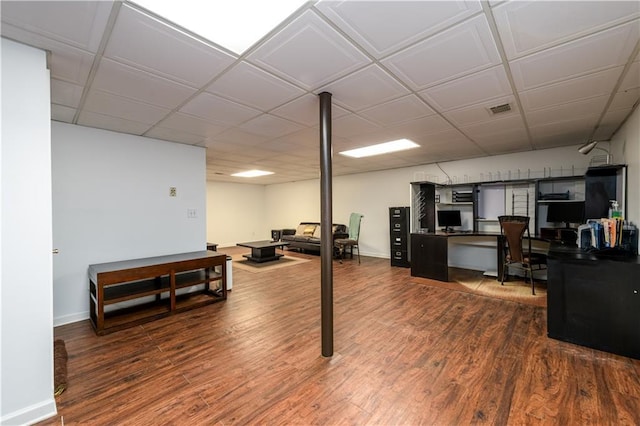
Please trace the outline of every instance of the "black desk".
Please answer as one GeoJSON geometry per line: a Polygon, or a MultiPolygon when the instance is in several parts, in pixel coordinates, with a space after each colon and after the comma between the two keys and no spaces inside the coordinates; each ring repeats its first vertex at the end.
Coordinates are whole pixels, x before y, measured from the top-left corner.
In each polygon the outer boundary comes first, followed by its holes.
{"type": "MultiPolygon", "coordinates": [[[[497,280],[502,276],[504,261],[504,241],[499,232],[438,232],[434,233],[411,233],[411,275],[419,277],[434,279],[441,281],[449,281],[448,273],[449,261],[448,244],[450,238],[469,237],[488,237],[495,238],[496,243],[496,256],[495,271],[497,271],[497,280]]],[[[540,241],[547,242],[547,240],[539,237],[530,237],[532,241],[540,241]]]]}
{"type": "Polygon", "coordinates": [[[575,247],[552,243],[548,256],[547,325],[549,337],[630,357],[640,359],[640,261],[638,256],[626,257],[605,257],[582,251],[575,247]]]}
{"type": "Polygon", "coordinates": [[[411,233],[411,275],[419,277],[434,279],[441,281],[448,281],[448,248],[449,238],[464,237],[492,237],[496,239],[497,254],[496,257],[496,268],[499,278],[502,273],[503,265],[501,253],[503,253],[503,245],[500,233],[490,232],[437,232],[435,233],[411,233]]]}

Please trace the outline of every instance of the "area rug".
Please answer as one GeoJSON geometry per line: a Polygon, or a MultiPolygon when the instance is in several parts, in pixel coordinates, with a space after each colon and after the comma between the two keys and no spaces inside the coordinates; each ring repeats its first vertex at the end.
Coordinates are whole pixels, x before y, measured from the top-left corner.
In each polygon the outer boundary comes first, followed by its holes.
{"type": "Polygon", "coordinates": [[[309,259],[304,259],[286,255],[278,260],[274,261],[259,263],[253,262],[248,260],[241,255],[233,255],[232,258],[233,262],[231,267],[246,271],[253,273],[265,272],[277,269],[309,262],[309,259]]]}
{"type": "Polygon", "coordinates": [[[483,276],[482,272],[455,268],[449,268],[449,278],[450,282],[445,283],[433,280],[429,280],[429,285],[433,285],[459,291],[521,303],[535,306],[546,307],[546,300],[547,294],[546,283],[535,280],[535,295],[532,295],[530,282],[517,277],[511,277],[503,285],[494,277],[483,276]]]}

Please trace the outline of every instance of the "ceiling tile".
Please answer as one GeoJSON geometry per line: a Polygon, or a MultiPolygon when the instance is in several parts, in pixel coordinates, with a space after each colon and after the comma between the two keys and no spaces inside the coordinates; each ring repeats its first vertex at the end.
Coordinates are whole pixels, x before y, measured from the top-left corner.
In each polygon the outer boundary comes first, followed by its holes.
{"type": "Polygon", "coordinates": [[[176,130],[162,127],[155,127],[149,131],[145,133],[145,136],[173,142],[195,145],[200,143],[204,140],[202,136],[190,134],[186,132],[176,130]]]}
{"type": "Polygon", "coordinates": [[[177,131],[201,136],[205,138],[212,137],[221,133],[229,127],[220,123],[213,123],[187,114],[177,113],[173,113],[159,124],[158,126],[166,129],[171,129],[177,131]]]}
{"type": "Polygon", "coordinates": [[[332,98],[334,102],[353,111],[358,111],[409,93],[410,92],[377,65],[372,65],[368,67],[353,73],[320,89],[319,91],[332,93],[332,98]]]}
{"type": "Polygon", "coordinates": [[[640,61],[637,60],[631,64],[619,89],[619,91],[622,91],[634,88],[640,87],[640,61]]]}
{"type": "Polygon", "coordinates": [[[485,17],[481,15],[404,50],[382,61],[390,69],[416,90],[422,89],[434,85],[488,68],[501,62],[498,52],[485,17]]]}
{"type": "Polygon", "coordinates": [[[370,60],[341,35],[330,27],[312,11],[307,11],[248,56],[248,60],[308,90],[314,89],[368,64],[370,60]]]}
{"type": "Polygon", "coordinates": [[[609,140],[618,129],[620,125],[629,115],[633,111],[632,107],[628,109],[620,109],[606,113],[603,117],[598,127],[591,138],[597,140],[609,140]]]}
{"type": "Polygon", "coordinates": [[[439,111],[443,112],[475,104],[489,98],[503,97],[512,94],[511,87],[503,66],[501,65],[430,88],[420,93],[431,105],[439,111]]]}
{"type": "Polygon", "coordinates": [[[569,138],[573,138],[572,142],[577,143],[587,138],[596,124],[599,116],[594,115],[587,117],[582,117],[575,119],[571,119],[549,123],[538,126],[531,126],[530,129],[534,143],[538,148],[542,143],[545,147],[553,143],[543,141],[547,138],[556,138],[555,146],[561,146],[563,141],[569,138]]]}
{"type": "MultiPolygon", "coordinates": [[[[36,34],[28,32],[8,24],[3,23],[1,27],[3,37],[13,39],[44,50],[50,51],[49,65],[51,77],[81,85],[85,84],[94,60],[94,54],[36,34]]],[[[3,6],[6,2],[1,3],[3,6]]]]}
{"type": "Polygon", "coordinates": [[[91,112],[86,110],[81,113],[77,124],[85,126],[114,131],[122,133],[127,133],[135,135],[141,135],[149,128],[148,124],[111,116],[91,112]]]}
{"type": "Polygon", "coordinates": [[[347,138],[370,134],[381,128],[377,125],[354,114],[350,114],[333,120],[332,129],[334,133],[347,138]]]}
{"type": "Polygon", "coordinates": [[[583,100],[530,112],[526,114],[527,120],[530,126],[536,126],[569,120],[577,119],[586,116],[600,116],[610,96],[606,95],[583,100]]]}
{"type": "Polygon", "coordinates": [[[199,87],[205,84],[234,62],[236,58],[209,44],[195,38],[161,21],[133,8],[128,4],[123,4],[105,52],[105,56],[149,72],[195,87],[199,87]]]}
{"type": "Polygon", "coordinates": [[[245,62],[241,62],[225,73],[207,88],[207,91],[246,105],[266,111],[285,103],[304,94],[304,91],[281,79],[261,70],[254,66],[245,62]]]}
{"type": "Polygon", "coordinates": [[[59,42],[94,53],[97,51],[110,14],[113,2],[108,1],[3,1],[1,5],[2,22],[59,42]]]}
{"type": "Polygon", "coordinates": [[[144,123],[148,124],[146,128],[150,127],[149,125],[154,124],[168,114],[170,110],[146,104],[130,99],[99,91],[90,91],[85,103],[83,111],[98,113],[106,116],[115,117],[130,121],[144,123]]]}
{"type": "Polygon", "coordinates": [[[576,78],[526,91],[520,92],[520,97],[524,110],[528,112],[560,105],[599,96],[609,95],[616,83],[624,67],[617,67],[603,71],[576,78]]]}
{"type": "Polygon", "coordinates": [[[515,84],[521,90],[526,90],[587,74],[626,64],[636,44],[640,38],[640,28],[639,21],[636,21],[557,47],[546,50],[527,57],[510,62],[515,84]]]}
{"type": "Polygon", "coordinates": [[[246,122],[238,127],[242,130],[270,138],[276,138],[302,129],[302,126],[293,122],[268,114],[263,114],[246,122]]]}
{"type": "Polygon", "coordinates": [[[257,110],[219,97],[205,92],[197,96],[180,109],[180,111],[209,120],[233,125],[241,123],[261,114],[261,112],[257,110]]]}
{"type": "Polygon", "coordinates": [[[459,109],[449,111],[443,114],[444,116],[458,126],[467,126],[471,124],[495,120],[503,118],[507,116],[519,115],[519,112],[517,104],[512,96],[508,96],[487,101],[471,106],[459,109]],[[494,114],[490,109],[491,107],[504,105],[505,104],[509,104],[511,108],[510,111],[494,114]]]}
{"type": "Polygon", "coordinates": [[[374,1],[321,1],[315,6],[348,35],[376,58],[380,58],[410,44],[418,41],[436,32],[446,28],[480,11],[481,7],[479,1],[396,1],[392,2],[374,1]]]}
{"type": "MultiPolygon", "coordinates": [[[[307,126],[319,125],[320,105],[318,96],[309,94],[307,94],[284,105],[271,111],[271,114],[288,119],[307,126]]],[[[333,119],[349,114],[349,112],[338,106],[332,103],[331,114],[333,119]]]]}
{"type": "Polygon", "coordinates": [[[77,108],[81,99],[83,90],[82,86],[70,83],[60,80],[52,78],[51,81],[51,102],[63,106],[77,108]]]}
{"type": "Polygon", "coordinates": [[[498,116],[490,122],[481,122],[460,128],[463,132],[476,142],[489,142],[491,138],[496,139],[515,138],[518,140],[524,140],[528,141],[528,136],[521,116],[517,114],[513,114],[502,117],[498,116]]]}
{"type": "Polygon", "coordinates": [[[610,1],[606,2],[586,1],[561,1],[541,2],[532,1],[528,2],[507,2],[493,9],[496,24],[508,58],[512,59],[532,53],[537,50],[570,41],[607,28],[613,25],[620,24],[640,16],[640,3],[636,1],[610,1]]]}
{"type": "Polygon", "coordinates": [[[195,89],[132,67],[107,59],[103,58],[94,79],[92,88],[113,94],[142,101],[154,105],[171,109],[175,108],[195,93],[195,89]]]}
{"type": "Polygon", "coordinates": [[[417,119],[426,116],[435,114],[436,113],[415,95],[410,95],[378,105],[363,111],[361,111],[360,115],[372,121],[385,126],[389,126],[417,119]]]}
{"type": "Polygon", "coordinates": [[[610,111],[614,111],[620,109],[628,109],[633,107],[640,98],[640,88],[633,88],[635,89],[630,89],[616,93],[609,108],[610,111]]]}
{"type": "Polygon", "coordinates": [[[55,121],[59,121],[68,123],[72,123],[75,116],[76,110],[75,108],[71,108],[63,105],[51,104],[51,119],[55,121]]]}

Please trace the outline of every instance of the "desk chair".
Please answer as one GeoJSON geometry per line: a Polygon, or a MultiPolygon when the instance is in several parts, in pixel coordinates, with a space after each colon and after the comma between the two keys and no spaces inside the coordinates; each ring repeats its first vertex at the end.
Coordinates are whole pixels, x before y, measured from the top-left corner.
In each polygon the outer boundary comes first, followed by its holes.
{"type": "Polygon", "coordinates": [[[351,213],[349,223],[348,234],[348,238],[338,238],[334,240],[334,245],[338,250],[340,263],[342,263],[344,255],[345,249],[348,248],[353,259],[353,250],[355,247],[358,251],[358,263],[360,264],[359,246],[358,246],[361,221],[363,215],[356,213],[351,213]]]}
{"type": "Polygon", "coordinates": [[[535,295],[535,291],[533,277],[533,270],[543,269],[543,264],[546,269],[546,255],[532,252],[530,235],[529,230],[529,216],[499,216],[501,236],[505,242],[505,248],[503,270],[501,280],[501,285],[504,285],[505,276],[507,275],[509,266],[520,268],[525,271],[525,281],[529,274],[532,290],[532,294],[535,295]],[[526,248],[523,247],[523,239],[526,232],[528,244],[526,248]]]}

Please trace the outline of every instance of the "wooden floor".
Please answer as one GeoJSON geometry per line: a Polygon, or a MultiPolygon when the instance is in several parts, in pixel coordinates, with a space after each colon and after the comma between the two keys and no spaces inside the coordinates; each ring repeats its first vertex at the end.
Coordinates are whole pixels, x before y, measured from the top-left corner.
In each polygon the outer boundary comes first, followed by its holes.
{"type": "Polygon", "coordinates": [[[408,268],[390,268],[388,260],[371,258],[334,264],[334,356],[323,359],[320,344],[320,258],[310,255],[313,261],[261,273],[233,270],[233,290],[226,301],[98,338],[86,321],[56,328],[55,337],[65,339],[68,355],[69,387],[57,400],[59,415],[40,424],[131,425],[173,424],[178,425],[311,425],[462,425],[469,424],[640,425],[640,361],[618,356],[546,338],[546,309],[431,286],[429,280],[411,277],[408,268]]]}

